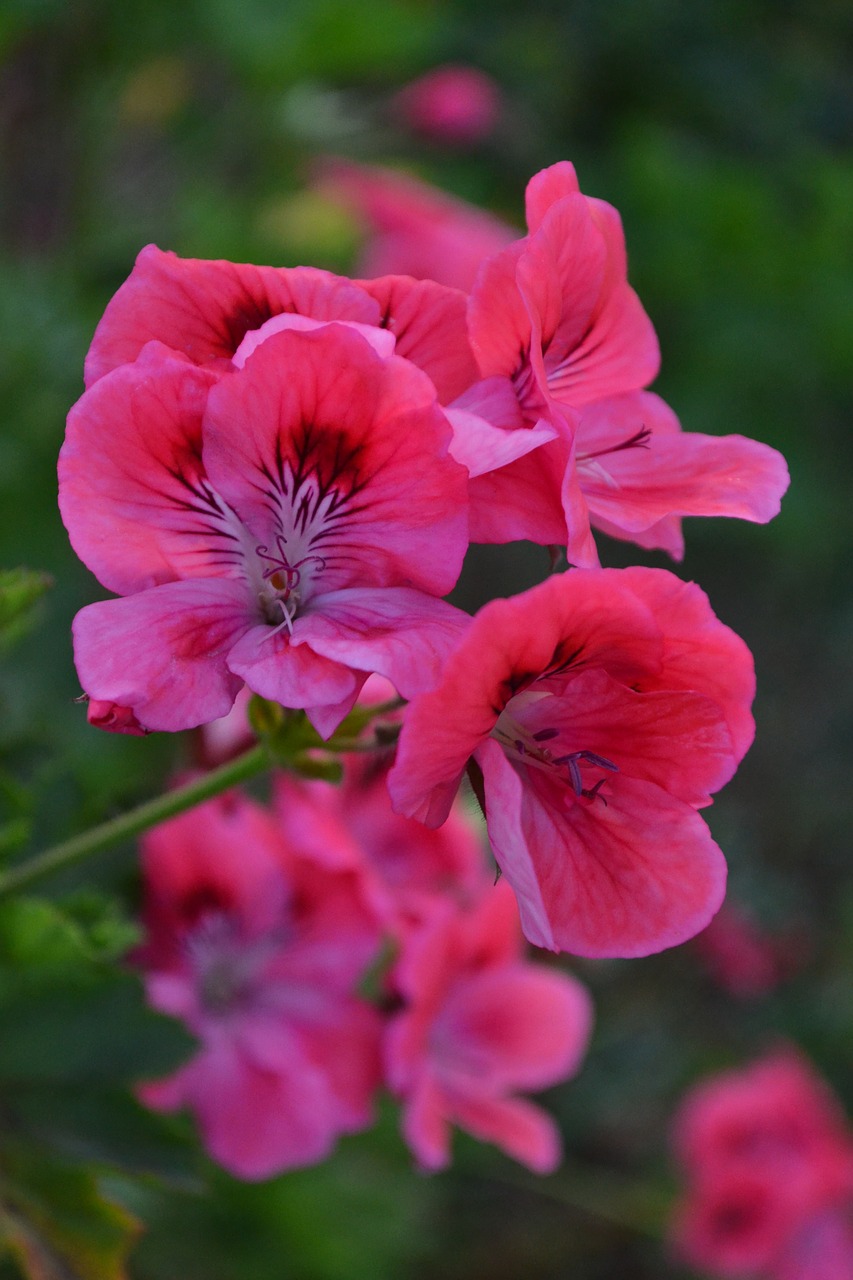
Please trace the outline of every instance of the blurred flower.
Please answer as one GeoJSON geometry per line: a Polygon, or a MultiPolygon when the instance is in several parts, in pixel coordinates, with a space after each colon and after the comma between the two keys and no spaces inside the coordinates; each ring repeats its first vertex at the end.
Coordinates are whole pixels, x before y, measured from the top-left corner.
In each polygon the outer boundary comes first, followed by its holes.
{"type": "Polygon", "coordinates": [[[403,1101],[403,1132],[420,1165],[429,1170],[443,1169],[450,1162],[450,1128],[453,1123],[482,1140],[492,1142],[537,1173],[553,1172],[560,1160],[560,1133],[551,1117],[525,1100],[511,1096],[517,1090],[539,1090],[560,1082],[577,1073],[588,1043],[593,1012],[587,992],[573,977],[524,960],[516,906],[507,884],[486,890],[476,907],[466,912],[445,903],[408,936],[390,980],[391,990],[403,1003],[403,1009],[391,1019],[386,1036],[386,1070],[390,1087],[403,1101]]]}
{"type": "Polygon", "coordinates": [[[326,1157],[340,1134],[362,1129],[371,1122],[372,1096],[379,1082],[378,1015],[352,994],[379,946],[379,923],[369,906],[357,871],[320,865],[284,839],[270,814],[233,794],[197,808],[153,830],[142,843],[147,939],[137,956],[153,1006],[182,1020],[201,1042],[194,1057],[170,1077],[140,1086],[139,1094],[151,1108],[168,1111],[187,1106],[195,1114],[212,1158],[238,1176],[254,1180],[326,1157]]]}
{"type": "Polygon", "coordinates": [[[475,67],[462,65],[446,65],[431,70],[406,86],[394,96],[391,105],[392,113],[406,124],[410,130],[432,141],[451,145],[468,146],[478,143],[492,132],[497,123],[501,103],[499,87],[490,76],[475,67]]]}
{"type": "Polygon", "coordinates": [[[769,994],[778,984],[782,977],[781,959],[773,940],[767,937],[739,905],[727,900],[707,927],[693,939],[694,950],[702,959],[708,971],[718,984],[733,995],[745,999],[756,998],[769,994]]]}
{"type": "Polygon", "coordinates": [[[853,1140],[838,1103],[804,1058],[792,1050],[780,1050],[746,1069],[727,1072],[697,1085],[684,1099],[673,1121],[673,1147],[686,1179],[686,1192],[677,1208],[672,1231],[677,1250],[689,1263],[723,1277],[765,1277],[769,1280],[844,1280],[853,1274],[853,1140]]]}
{"type": "Polygon", "coordinates": [[[367,277],[400,274],[434,281],[466,291],[471,289],[482,262],[514,240],[519,233],[496,217],[409,176],[385,168],[364,166],[338,159],[327,159],[319,166],[317,180],[320,191],[351,209],[364,223],[369,237],[357,267],[358,274],[367,277]]]}
{"type": "Polygon", "coordinates": [[[660,570],[636,568],[621,570],[576,570],[552,577],[518,597],[490,602],[478,613],[447,662],[439,685],[410,703],[388,785],[395,808],[434,827],[443,822],[471,756],[483,776],[486,820],[495,857],[518,896],[524,933],[533,944],[589,956],[641,956],[684,941],[703,928],[722,902],[726,870],[723,856],[697,812],[730,777],[753,739],[754,668],[746,645],[716,618],[700,589],[660,570]]]}

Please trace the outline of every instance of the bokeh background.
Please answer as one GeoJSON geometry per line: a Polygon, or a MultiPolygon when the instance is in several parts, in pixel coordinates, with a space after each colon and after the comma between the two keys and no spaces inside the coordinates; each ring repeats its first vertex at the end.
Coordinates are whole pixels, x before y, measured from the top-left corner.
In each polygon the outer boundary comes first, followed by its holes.
{"type": "MultiPolygon", "coordinates": [[[[133,1181],[95,1139],[101,1128],[144,1148],[148,1135],[119,1108],[107,1123],[92,1074],[62,1074],[75,1017],[36,1044],[48,1095],[90,1099],[55,1119],[46,1100],[34,1105],[44,1141],[79,1157],[96,1161],[100,1182],[147,1224],[128,1265],[134,1280],[317,1280],[536,1275],[541,1280],[687,1280],[659,1237],[675,1179],[667,1158],[667,1119],[685,1087],[709,1071],[748,1060],[781,1037],[800,1044],[853,1110],[853,882],[849,873],[853,764],[853,431],[851,427],[853,104],[845,76],[853,19],[841,0],[809,6],[777,0],[563,2],[556,0],[188,0],[1,0],[0,11],[0,566],[30,565],[54,578],[27,638],[5,651],[0,679],[0,856],[13,859],[156,792],[183,744],[102,736],[86,728],[70,655],[69,622],[79,606],[104,594],[71,553],[55,507],[55,463],[68,407],[81,394],[83,357],[102,309],[148,241],[185,255],[349,270],[364,234],[357,221],[310,189],[316,158],[331,154],[400,167],[523,226],[523,184],[536,169],[561,158],[575,161],[583,190],[615,203],[626,222],[631,278],[659,332],[664,367],[655,387],[693,431],[749,434],[785,452],[793,480],[780,517],[767,528],[726,521],[688,522],[683,576],[701,582],[717,612],[756,652],[758,742],[708,818],[731,863],[731,895],[776,946],[782,981],[760,998],[724,990],[695,945],[644,961],[573,964],[595,994],[598,1030],[582,1076],[546,1099],[566,1132],[565,1170],[538,1182],[495,1152],[459,1137],[452,1171],[429,1179],[413,1171],[389,1104],[376,1131],[344,1142],[326,1166],[245,1187],[207,1166],[178,1120],[168,1137],[191,1154],[133,1181]],[[471,63],[493,77],[502,95],[500,120],[490,135],[470,146],[444,145],[405,128],[393,95],[432,66],[471,63]]],[[[45,894],[117,955],[136,894],[133,851],[126,848],[45,884],[45,894]]],[[[459,597],[469,605],[531,585],[546,572],[544,552],[518,548],[473,559],[459,597]]],[[[122,1044],[120,1018],[113,1035],[89,1030],[130,1076],[150,1063],[122,1044]]],[[[607,543],[605,564],[665,560],[607,543]]],[[[0,1132],[4,1126],[2,1048],[0,1052],[0,1132]]],[[[0,1258],[0,1279],[19,1274],[0,1258]]],[[[16,1036],[7,1017],[0,1038],[16,1036]]]]}

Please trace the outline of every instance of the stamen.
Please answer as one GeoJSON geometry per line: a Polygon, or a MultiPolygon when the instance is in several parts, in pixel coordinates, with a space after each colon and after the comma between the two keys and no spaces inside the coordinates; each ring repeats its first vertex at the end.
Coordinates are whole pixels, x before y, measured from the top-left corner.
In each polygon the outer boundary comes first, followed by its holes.
{"type": "MultiPolygon", "coordinates": [[[[580,762],[585,762],[607,770],[611,772],[618,772],[618,766],[608,759],[593,752],[583,750],[553,759],[553,765],[560,765],[565,764],[568,770],[573,790],[578,797],[586,796],[593,798],[598,795],[599,789],[605,780],[601,778],[592,788],[584,789],[580,770],[580,762]]],[[[606,804],[605,797],[601,796],[602,801],[606,804]]]]}

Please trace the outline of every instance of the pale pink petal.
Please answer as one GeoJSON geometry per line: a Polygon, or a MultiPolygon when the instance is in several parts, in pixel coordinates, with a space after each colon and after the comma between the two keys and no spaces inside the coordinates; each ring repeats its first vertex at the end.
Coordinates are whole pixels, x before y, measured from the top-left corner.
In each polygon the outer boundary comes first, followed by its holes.
{"type": "Polygon", "coordinates": [[[465,411],[486,419],[494,426],[507,429],[523,428],[527,425],[524,419],[515,389],[510,378],[504,375],[495,375],[475,381],[461,394],[454,400],[451,407],[465,411]]]}
{"type": "Polygon", "coordinates": [[[554,1172],[562,1159],[562,1144],[558,1127],[553,1119],[537,1106],[523,1099],[513,1098],[493,1098],[458,1094],[454,1092],[449,1099],[449,1114],[458,1125],[478,1139],[492,1143],[535,1173],[544,1175],[554,1172]]]}
{"type": "Polygon", "coordinates": [[[468,616],[452,606],[425,594],[404,588],[392,588],[385,590],[355,589],[333,592],[316,598],[311,603],[311,610],[297,620],[298,634],[316,653],[340,663],[387,677],[403,697],[410,698],[436,684],[448,656],[470,621],[468,616]]]}
{"type": "Polygon", "coordinates": [[[454,459],[466,467],[470,477],[474,478],[501,468],[556,438],[558,433],[546,420],[540,420],[534,427],[509,430],[493,425],[484,418],[458,408],[449,408],[444,411],[453,428],[454,434],[450,452],[454,459]]]}
{"type": "Polygon", "coordinates": [[[566,516],[561,495],[562,482],[566,471],[568,448],[564,439],[557,438],[499,469],[471,479],[469,486],[470,508],[470,536],[472,543],[501,544],[512,541],[527,540],[545,546],[566,544],[566,516]]]}
{"type": "Polygon", "coordinates": [[[338,722],[347,714],[355,702],[362,682],[346,663],[337,662],[317,653],[309,643],[298,643],[303,638],[307,619],[299,616],[293,624],[294,641],[284,629],[277,632],[267,625],[255,625],[234,645],[228,655],[228,668],[259,695],[290,708],[334,707],[339,714],[338,722]]]}
{"type": "MultiPolygon", "coordinates": [[[[330,322],[292,313],[284,313],[268,319],[259,329],[251,330],[246,334],[232,358],[232,362],[236,368],[241,369],[245,366],[246,361],[260,345],[275,333],[287,331],[312,332],[330,322]]],[[[395,340],[393,334],[375,325],[362,324],[356,321],[337,321],[337,323],[345,323],[346,327],[360,334],[381,357],[385,358],[393,354],[395,349],[395,340]]]]}
{"type": "Polygon", "coordinates": [[[579,195],[561,200],[551,208],[520,258],[517,271],[518,286],[530,310],[535,334],[542,351],[549,392],[560,402],[580,407],[603,397],[642,388],[655,377],[659,366],[659,350],[654,330],[637,297],[622,276],[617,276],[608,257],[607,241],[585,198],[579,195]]]}
{"type": "Polygon", "coordinates": [[[140,252],[132,274],[112,298],[97,328],[86,362],[87,387],[115,367],[134,361],[147,342],[156,340],[186,354],[195,364],[227,367],[245,334],[282,312],[298,312],[324,321],[344,319],[370,324],[378,319],[375,302],[349,280],[312,268],[279,268],[181,258],[150,245],[140,252]]]}
{"type": "Polygon", "coordinates": [[[525,935],[534,944],[587,956],[643,956],[683,942],[703,928],[717,910],[725,893],[726,865],[722,854],[696,811],[649,783],[622,776],[609,785],[606,805],[596,798],[588,804],[562,803],[518,775],[507,760],[492,753],[483,763],[489,831],[495,856],[511,885],[520,882],[519,903],[525,935]],[[545,909],[545,919],[528,889],[534,879],[545,909]]]}
{"type": "Polygon", "coordinates": [[[679,562],[684,558],[685,546],[680,516],[668,516],[643,531],[628,533],[591,512],[590,518],[596,529],[615,539],[631,542],[647,550],[662,550],[669,554],[672,559],[679,562]]]}
{"type": "Polygon", "coordinates": [[[91,697],[132,708],[140,724],[147,729],[174,731],[194,727],[227,714],[243,681],[228,668],[228,653],[252,625],[251,603],[245,584],[239,581],[194,579],[184,582],[167,583],[129,597],[92,604],[78,613],[73,624],[75,663],[82,684],[91,697]]]}
{"type": "Polygon", "coordinates": [[[516,271],[517,285],[531,319],[533,340],[544,354],[549,383],[556,398],[569,403],[583,402],[568,392],[567,375],[559,379],[558,372],[564,362],[572,359],[588,333],[595,318],[605,274],[606,249],[603,237],[589,212],[585,198],[579,194],[562,199],[549,211],[538,231],[529,237],[518,259],[516,271]]]}
{"type": "Polygon", "coordinates": [[[59,457],[59,504],[74,550],[109,590],[124,594],[181,578],[228,573],[235,541],[235,529],[207,485],[201,459],[201,421],[208,394],[216,378],[155,343],[148,346],[136,364],[122,366],[87,392],[69,412],[66,438],[59,457]]]}
{"type": "MultiPolygon", "coordinates": [[[[161,926],[182,937],[207,912],[230,915],[243,938],[257,937],[274,928],[285,905],[285,888],[281,866],[283,843],[281,834],[271,816],[237,792],[230,792],[156,826],[142,838],[141,861],[147,884],[145,916],[150,935],[153,928],[157,945],[165,942],[161,926]],[[241,850],[239,859],[234,857],[235,847],[241,850]]],[[[160,994],[172,1000],[181,999],[172,988],[164,988],[165,975],[156,971],[169,963],[172,954],[153,945],[150,936],[143,953],[144,966],[155,969],[147,979],[160,994]]],[[[189,986],[187,975],[181,969],[181,981],[189,986]]],[[[158,994],[157,1007],[163,1007],[158,994]]]]}
{"type": "Polygon", "coordinates": [[[374,1099],[381,1083],[380,1042],[381,1020],[377,1011],[362,1002],[353,1000],[340,1003],[328,1025],[302,1028],[303,1043],[309,1055],[324,1072],[337,1108],[337,1124],[342,1132],[358,1132],[371,1124],[374,1118],[374,1099]]]}
{"type": "Polygon", "coordinates": [[[429,280],[415,280],[407,276],[396,275],[361,281],[361,287],[379,303],[381,314],[380,323],[396,338],[396,354],[411,361],[428,375],[433,383],[440,403],[447,404],[468,388],[478,377],[477,367],[469,343],[466,318],[467,294],[429,280]]]}
{"type": "Polygon", "coordinates": [[[600,563],[597,549],[590,526],[590,513],[575,464],[575,441],[570,446],[569,456],[561,487],[561,500],[565,515],[566,531],[565,539],[567,562],[579,568],[596,569],[600,563]]]}

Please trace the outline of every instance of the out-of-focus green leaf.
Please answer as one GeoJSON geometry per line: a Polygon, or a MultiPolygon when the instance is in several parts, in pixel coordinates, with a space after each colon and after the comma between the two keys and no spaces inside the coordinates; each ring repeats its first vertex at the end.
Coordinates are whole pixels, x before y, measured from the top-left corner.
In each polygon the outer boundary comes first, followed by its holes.
{"type": "Polygon", "coordinates": [[[81,1088],[77,1085],[50,1085],[16,1088],[3,1098],[9,1126],[17,1136],[74,1163],[100,1166],[138,1176],[152,1176],[185,1190],[197,1190],[199,1186],[197,1162],[193,1147],[187,1141],[182,1120],[163,1117],[144,1108],[126,1090],[81,1088]]]}
{"type": "Polygon", "coordinates": [[[33,620],[33,611],[36,604],[52,584],[50,576],[41,572],[24,568],[0,570],[0,647],[8,646],[25,634],[33,620]]]}
{"type": "Polygon", "coordinates": [[[0,1024],[15,1031],[0,1038],[0,1081],[127,1081],[156,1076],[170,1070],[190,1054],[192,1042],[177,1022],[154,1013],[146,1005],[140,980],[133,974],[118,970],[98,956],[83,927],[54,904],[38,898],[23,898],[4,903],[0,909],[0,1024]]]}
{"type": "Polygon", "coordinates": [[[46,1161],[17,1146],[6,1144],[0,1150],[2,1177],[0,1184],[0,1237],[28,1280],[126,1280],[125,1260],[139,1229],[138,1222],[126,1209],[104,1198],[92,1172],[46,1161]]]}
{"type": "Polygon", "coordinates": [[[74,977],[35,989],[23,980],[16,990],[8,990],[0,996],[0,1022],[15,1032],[0,1038],[0,1081],[128,1081],[162,1075],[188,1057],[193,1043],[177,1022],[154,1013],[145,1005],[141,984],[134,975],[117,973],[81,981],[74,977]]]}

